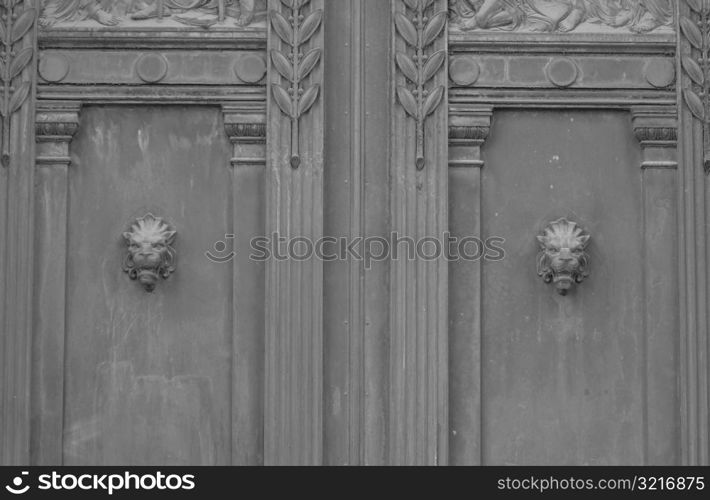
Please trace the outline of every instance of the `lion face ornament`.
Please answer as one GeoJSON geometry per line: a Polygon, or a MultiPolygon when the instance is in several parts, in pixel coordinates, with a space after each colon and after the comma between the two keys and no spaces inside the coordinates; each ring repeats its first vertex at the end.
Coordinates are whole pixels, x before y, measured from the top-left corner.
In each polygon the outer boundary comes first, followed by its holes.
{"type": "Polygon", "coordinates": [[[538,257],[538,274],[547,284],[554,284],[558,292],[562,295],[566,295],[575,284],[581,284],[589,275],[589,257],[586,252],[591,236],[575,222],[564,218],[547,224],[542,235],[537,237],[541,251],[538,257]]]}
{"type": "Polygon", "coordinates": [[[176,269],[176,253],[173,247],[177,234],[175,230],[162,219],[149,214],[138,219],[131,225],[130,230],[123,234],[127,247],[127,253],[123,266],[123,271],[127,273],[131,280],[137,280],[147,292],[152,293],[155,289],[160,278],[167,279],[176,269]]]}

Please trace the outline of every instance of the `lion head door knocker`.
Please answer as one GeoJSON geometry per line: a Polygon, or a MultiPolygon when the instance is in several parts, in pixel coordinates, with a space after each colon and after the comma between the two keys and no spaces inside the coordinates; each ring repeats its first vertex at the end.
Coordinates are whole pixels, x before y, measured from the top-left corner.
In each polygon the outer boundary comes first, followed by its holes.
{"type": "Polygon", "coordinates": [[[541,235],[537,237],[541,250],[538,256],[538,274],[547,284],[554,284],[559,294],[566,295],[575,284],[581,284],[589,275],[589,257],[586,252],[591,236],[575,222],[562,218],[547,225],[541,235]]]}
{"type": "Polygon", "coordinates": [[[128,231],[123,234],[127,247],[127,253],[123,265],[123,271],[127,273],[131,280],[137,280],[147,292],[152,293],[155,289],[160,278],[167,279],[176,269],[176,252],[173,247],[177,234],[173,227],[162,219],[149,213],[143,217],[135,220],[128,231]]]}

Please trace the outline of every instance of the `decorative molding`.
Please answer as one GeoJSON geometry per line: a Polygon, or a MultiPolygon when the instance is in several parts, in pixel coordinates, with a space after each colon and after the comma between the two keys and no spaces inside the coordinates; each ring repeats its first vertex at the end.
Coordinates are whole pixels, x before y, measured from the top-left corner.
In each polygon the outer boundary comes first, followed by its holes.
{"type": "Polygon", "coordinates": [[[183,85],[169,86],[165,85],[153,86],[141,84],[137,85],[122,85],[96,84],[94,85],[41,85],[37,88],[39,101],[54,100],[78,101],[87,104],[112,105],[163,105],[168,101],[173,105],[214,105],[218,106],[227,104],[240,105],[246,103],[256,103],[264,106],[266,100],[265,87],[251,87],[215,85],[183,85]]]}
{"type": "Polygon", "coordinates": [[[484,164],[482,159],[481,150],[490,133],[493,111],[493,107],[489,105],[483,105],[452,110],[449,125],[449,167],[467,167],[482,168],[484,164]]]}
{"type": "Polygon", "coordinates": [[[266,139],[266,123],[227,123],[225,126],[227,134],[230,139],[240,139],[247,138],[266,139]]]}
{"type": "Polygon", "coordinates": [[[253,51],[264,57],[267,41],[267,29],[236,30],[232,29],[199,29],[186,33],[184,27],[180,30],[171,30],[162,24],[149,30],[106,30],[98,33],[93,29],[63,29],[39,31],[38,43],[41,51],[62,51],[69,55],[78,51],[91,50],[103,50],[105,55],[115,51],[172,51],[169,53],[175,55],[175,51],[196,51],[212,53],[216,51],[235,51],[236,46],[241,51],[253,51]]]}
{"type": "Polygon", "coordinates": [[[465,142],[474,141],[480,141],[482,142],[486,140],[490,131],[490,126],[450,126],[449,131],[449,139],[453,141],[458,141],[460,140],[465,142]]]}
{"type": "Polygon", "coordinates": [[[131,225],[129,230],[123,233],[127,248],[126,256],[122,267],[123,271],[128,274],[131,280],[138,281],[147,292],[152,293],[156,288],[159,278],[166,280],[175,272],[177,263],[177,255],[173,247],[177,234],[173,227],[162,219],[149,213],[143,217],[136,219],[131,225]]]}
{"type": "Polygon", "coordinates": [[[78,129],[78,122],[41,122],[39,121],[35,123],[36,138],[38,142],[49,142],[47,141],[58,142],[64,140],[70,140],[74,136],[78,129]]]}
{"type": "Polygon", "coordinates": [[[234,167],[264,167],[266,160],[266,145],[267,127],[265,121],[265,109],[251,105],[240,104],[232,105],[222,105],[225,125],[225,131],[233,146],[233,157],[230,164],[234,167]]]}
{"type": "Polygon", "coordinates": [[[74,101],[41,101],[38,106],[35,121],[35,133],[37,145],[36,158],[36,166],[48,167],[63,166],[68,167],[71,162],[69,149],[71,142],[79,127],[79,118],[81,103],[74,101]]]}
{"type": "Polygon", "coordinates": [[[631,110],[634,133],[642,148],[643,157],[642,168],[658,168],[677,169],[678,119],[676,106],[635,106],[631,110]]]}
{"type": "Polygon", "coordinates": [[[253,23],[259,16],[255,9],[255,0],[160,0],[133,2],[112,2],[113,5],[97,0],[48,0],[44,3],[39,25],[45,29],[65,26],[74,27],[79,23],[88,22],[89,26],[98,26],[104,29],[130,27],[140,27],[151,20],[159,23],[166,19],[176,22],[176,26],[185,25],[206,29],[229,21],[232,26],[244,27],[253,23]]]}
{"type": "Polygon", "coordinates": [[[57,50],[53,49],[42,50],[40,54],[39,74],[42,83],[68,85],[111,85],[115,86],[138,85],[142,86],[159,84],[163,87],[175,87],[193,85],[208,87],[214,85],[236,88],[250,86],[263,88],[266,69],[264,55],[259,51],[247,51],[232,46],[231,50],[193,50],[185,48],[181,50],[150,50],[114,48],[110,50],[77,48],[57,50]]]}
{"type": "Polygon", "coordinates": [[[541,250],[538,256],[537,273],[548,284],[553,284],[560,295],[566,296],[574,285],[582,283],[589,275],[589,257],[586,250],[591,238],[589,234],[575,222],[563,218],[548,224],[537,239],[541,250]]]}
{"type": "Polygon", "coordinates": [[[1,162],[4,167],[8,167],[10,160],[10,144],[12,116],[20,109],[31,92],[32,82],[22,78],[22,72],[33,62],[35,50],[34,45],[23,46],[22,42],[26,34],[33,28],[36,18],[36,10],[28,7],[24,2],[16,0],[3,0],[0,4],[0,36],[2,40],[2,52],[0,56],[0,80],[2,80],[2,96],[0,100],[0,114],[2,118],[2,145],[1,162]]]}
{"type": "Polygon", "coordinates": [[[287,87],[275,83],[271,85],[272,94],[275,102],[284,114],[291,119],[291,147],[290,164],[295,170],[301,165],[299,128],[301,117],[309,111],[319,97],[322,86],[317,82],[304,86],[306,80],[321,61],[322,50],[319,46],[305,52],[303,47],[319,30],[322,24],[323,10],[317,9],[304,16],[301,11],[312,0],[282,0],[285,8],[291,10],[287,17],[276,9],[269,12],[272,29],[289,49],[289,54],[275,49],[271,51],[272,66],[288,83],[287,87]]]}
{"type": "Polygon", "coordinates": [[[457,92],[479,93],[484,91],[510,89],[580,89],[604,91],[611,89],[621,89],[631,92],[640,90],[658,93],[671,90],[675,81],[674,58],[668,55],[651,56],[644,54],[627,54],[622,47],[616,54],[570,54],[563,56],[542,55],[531,52],[518,52],[511,50],[506,54],[488,53],[481,47],[475,58],[471,56],[457,55],[448,71],[457,92]]]}
{"type": "Polygon", "coordinates": [[[635,134],[638,140],[643,144],[651,144],[655,143],[666,144],[675,146],[678,138],[677,128],[669,128],[671,127],[663,128],[641,127],[639,128],[635,128],[635,134]]]}
{"type": "Polygon", "coordinates": [[[674,21],[672,0],[628,0],[621,3],[615,0],[560,0],[553,2],[546,0],[449,0],[449,10],[454,26],[462,31],[475,30],[493,30],[566,33],[576,31],[598,32],[617,31],[636,34],[670,29],[674,21]]]}
{"type": "Polygon", "coordinates": [[[437,110],[444,98],[446,87],[442,85],[427,86],[427,84],[441,72],[447,57],[446,51],[442,50],[429,51],[430,46],[435,43],[444,31],[447,20],[447,13],[443,10],[437,12],[432,10],[436,0],[402,0],[406,7],[405,12],[396,13],[394,22],[400,37],[412,51],[412,56],[403,50],[395,53],[396,65],[400,72],[412,85],[412,90],[405,85],[398,85],[396,90],[398,101],[409,117],[416,121],[416,165],[418,170],[425,168],[425,123],[428,117],[437,110]],[[408,18],[407,9],[412,12],[408,18]]]}
{"type": "Polygon", "coordinates": [[[496,108],[561,109],[595,109],[604,108],[627,112],[634,106],[674,106],[677,102],[677,96],[675,92],[658,91],[631,91],[624,89],[610,89],[599,92],[591,92],[587,89],[505,89],[489,88],[481,89],[476,87],[476,92],[471,92],[471,89],[450,89],[449,96],[450,104],[452,109],[461,106],[483,106],[490,105],[496,108]]]}

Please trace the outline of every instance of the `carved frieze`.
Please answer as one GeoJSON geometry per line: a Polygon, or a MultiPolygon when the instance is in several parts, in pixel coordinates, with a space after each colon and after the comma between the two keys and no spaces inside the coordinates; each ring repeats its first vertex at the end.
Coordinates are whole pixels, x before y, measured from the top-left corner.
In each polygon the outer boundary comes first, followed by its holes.
{"type": "Polygon", "coordinates": [[[536,32],[608,32],[619,31],[633,33],[643,33],[672,30],[673,18],[673,0],[449,0],[449,9],[453,27],[464,31],[473,30],[490,30],[536,32]]]}
{"type": "Polygon", "coordinates": [[[560,88],[595,89],[636,89],[650,91],[671,91],[676,80],[674,58],[665,55],[649,56],[645,54],[617,53],[606,55],[580,52],[562,56],[520,53],[516,54],[496,53],[485,53],[458,55],[453,58],[449,68],[449,76],[454,87],[540,89],[560,88]]]}
{"type": "Polygon", "coordinates": [[[219,26],[246,27],[263,20],[265,8],[265,0],[44,0],[39,25],[45,28],[58,27],[128,27],[132,28],[149,27],[152,23],[165,21],[173,26],[194,26],[204,28],[209,28],[215,25],[219,26]]]}

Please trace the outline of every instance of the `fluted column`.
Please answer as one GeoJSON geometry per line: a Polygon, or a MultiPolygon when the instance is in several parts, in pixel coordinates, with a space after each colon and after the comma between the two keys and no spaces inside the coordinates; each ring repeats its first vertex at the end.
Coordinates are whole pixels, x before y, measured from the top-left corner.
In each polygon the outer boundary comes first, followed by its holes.
{"type": "Polygon", "coordinates": [[[709,219],[707,193],[710,186],[707,175],[710,170],[710,153],[708,143],[710,132],[707,125],[707,116],[710,111],[710,99],[706,83],[710,75],[710,69],[704,56],[710,28],[705,21],[710,13],[708,2],[678,2],[676,4],[678,43],[677,57],[679,100],[679,142],[678,147],[679,175],[679,207],[681,211],[679,247],[680,351],[680,418],[682,463],[686,465],[708,465],[710,461],[710,434],[708,314],[708,284],[707,239],[709,219]],[[704,64],[701,69],[696,61],[704,64]]]}
{"type": "MultiPolygon", "coordinates": [[[[322,80],[324,49],[323,18],[324,0],[269,0],[269,52],[271,60],[268,79],[269,103],[267,117],[268,150],[266,180],[266,234],[270,237],[274,235],[287,241],[315,242],[323,236],[323,197],[324,117],[322,80]]],[[[265,464],[270,465],[317,465],[323,462],[323,262],[312,255],[309,259],[272,258],[266,263],[265,412],[265,464]]]]}
{"type": "Polygon", "coordinates": [[[3,296],[0,306],[0,465],[24,465],[29,462],[30,430],[31,339],[32,335],[33,254],[34,186],[35,143],[34,138],[37,39],[36,34],[37,2],[33,0],[2,1],[0,12],[3,35],[0,40],[2,67],[5,74],[0,86],[2,132],[0,142],[0,280],[3,296]]]}
{"type": "MultiPolygon", "coordinates": [[[[448,226],[448,189],[447,46],[447,2],[443,0],[430,1],[394,0],[392,29],[393,46],[391,66],[394,83],[391,156],[391,229],[398,237],[410,239],[429,255],[437,250],[435,241],[443,244],[448,226]]],[[[448,460],[448,266],[443,253],[434,259],[407,256],[409,249],[402,247],[392,260],[390,284],[389,454],[390,463],[400,465],[445,465],[448,460]]]]}

